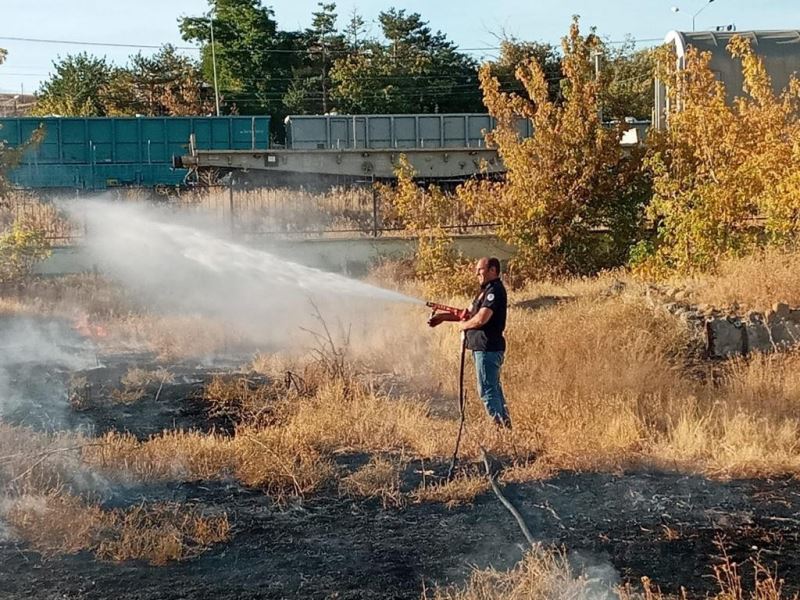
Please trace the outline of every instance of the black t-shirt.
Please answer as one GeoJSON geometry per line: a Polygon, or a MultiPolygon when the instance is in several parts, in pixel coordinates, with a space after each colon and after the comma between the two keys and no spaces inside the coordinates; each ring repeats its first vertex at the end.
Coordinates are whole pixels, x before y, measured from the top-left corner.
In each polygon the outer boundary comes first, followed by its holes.
{"type": "Polygon", "coordinates": [[[492,316],[481,328],[466,330],[466,348],[471,350],[484,351],[505,351],[506,345],[503,333],[505,327],[507,314],[507,296],[505,288],[500,279],[495,279],[482,285],[480,292],[473,301],[470,310],[470,315],[474,316],[481,308],[485,307],[492,310],[492,316]]]}

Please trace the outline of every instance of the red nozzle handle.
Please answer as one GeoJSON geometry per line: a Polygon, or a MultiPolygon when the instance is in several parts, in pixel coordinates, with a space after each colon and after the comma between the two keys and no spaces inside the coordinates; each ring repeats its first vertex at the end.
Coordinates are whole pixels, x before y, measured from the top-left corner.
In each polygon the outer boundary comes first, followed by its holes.
{"type": "Polygon", "coordinates": [[[468,309],[461,309],[445,305],[432,302],[426,302],[426,306],[430,308],[435,312],[438,311],[447,313],[453,315],[457,317],[461,320],[466,320],[469,315],[468,309]]]}

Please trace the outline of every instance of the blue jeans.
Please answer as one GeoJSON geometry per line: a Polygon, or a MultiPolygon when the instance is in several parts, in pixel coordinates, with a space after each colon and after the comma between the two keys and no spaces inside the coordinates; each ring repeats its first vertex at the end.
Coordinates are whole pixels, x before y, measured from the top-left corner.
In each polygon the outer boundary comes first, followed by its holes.
{"type": "Polygon", "coordinates": [[[500,380],[500,372],[504,357],[504,351],[473,351],[473,355],[477,377],[478,391],[489,415],[497,424],[510,427],[510,419],[506,407],[505,400],[500,380]]]}

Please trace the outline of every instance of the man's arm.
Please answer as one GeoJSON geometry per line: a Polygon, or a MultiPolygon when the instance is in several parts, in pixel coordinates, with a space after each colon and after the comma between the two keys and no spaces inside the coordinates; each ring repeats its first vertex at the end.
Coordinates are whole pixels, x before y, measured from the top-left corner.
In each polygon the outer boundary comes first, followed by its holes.
{"type": "Polygon", "coordinates": [[[428,325],[431,327],[435,327],[444,322],[460,321],[460,319],[455,315],[448,313],[440,313],[431,317],[428,321],[428,325]]]}
{"type": "Polygon", "coordinates": [[[473,329],[478,329],[487,323],[493,314],[493,309],[486,307],[482,307],[474,316],[467,320],[460,323],[459,328],[462,331],[473,329]]]}

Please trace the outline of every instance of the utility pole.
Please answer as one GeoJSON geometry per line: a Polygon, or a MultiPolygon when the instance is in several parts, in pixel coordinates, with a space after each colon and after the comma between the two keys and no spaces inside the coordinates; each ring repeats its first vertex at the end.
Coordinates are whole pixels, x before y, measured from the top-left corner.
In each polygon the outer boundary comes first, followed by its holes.
{"type": "Polygon", "coordinates": [[[220,117],[220,108],[218,88],[217,74],[215,50],[213,15],[213,9],[209,13],[211,43],[212,65],[213,80],[216,112],[216,116],[220,117]]]}
{"type": "Polygon", "coordinates": [[[603,118],[603,113],[600,94],[600,84],[599,84],[601,76],[601,59],[602,53],[596,48],[592,50],[591,55],[594,59],[595,79],[597,86],[598,117],[602,123],[603,118]]]}
{"type": "Polygon", "coordinates": [[[323,114],[328,114],[327,97],[326,67],[327,65],[327,50],[324,29],[321,36],[322,56],[322,100],[323,114]]]}

